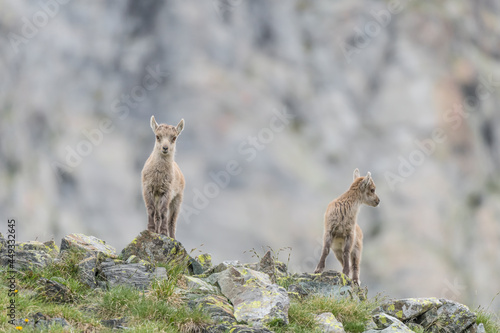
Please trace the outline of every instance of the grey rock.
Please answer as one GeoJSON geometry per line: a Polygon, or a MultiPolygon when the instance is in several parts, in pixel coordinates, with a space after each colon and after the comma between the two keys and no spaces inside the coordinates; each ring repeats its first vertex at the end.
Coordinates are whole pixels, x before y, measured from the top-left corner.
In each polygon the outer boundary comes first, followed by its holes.
{"type": "Polygon", "coordinates": [[[207,330],[208,333],[228,333],[226,332],[235,333],[273,333],[273,332],[265,328],[261,327],[261,328],[245,326],[246,325],[236,325],[232,326],[222,325],[214,325],[216,326],[209,327],[207,330]]]}
{"type": "Polygon", "coordinates": [[[320,330],[325,333],[345,333],[342,323],[337,320],[333,314],[328,312],[329,313],[323,313],[315,316],[315,320],[320,330]]]}
{"type": "Polygon", "coordinates": [[[131,286],[142,290],[148,288],[154,276],[151,268],[146,265],[140,263],[134,264],[122,264],[110,265],[109,264],[102,268],[100,273],[107,282],[110,287],[113,287],[119,285],[131,286]]]}
{"type": "Polygon", "coordinates": [[[406,325],[396,318],[384,313],[380,313],[373,316],[373,321],[377,324],[378,329],[371,329],[363,333],[388,333],[392,332],[399,333],[413,333],[413,331],[409,329],[406,325]]]}
{"type": "Polygon", "coordinates": [[[214,286],[206,282],[199,278],[189,276],[185,276],[187,287],[190,293],[205,294],[209,294],[216,295],[220,293],[218,289],[214,286]]]}
{"type": "Polygon", "coordinates": [[[383,312],[399,319],[403,321],[409,320],[417,317],[421,315],[429,310],[433,308],[435,309],[440,307],[443,305],[438,298],[408,298],[406,299],[401,299],[392,301],[385,303],[375,310],[377,312],[383,312]]]}
{"type": "Polygon", "coordinates": [[[293,284],[288,287],[288,293],[289,297],[294,298],[303,298],[307,296],[308,294],[306,290],[301,286],[296,284],[293,284]]]}
{"type": "Polygon", "coordinates": [[[120,318],[116,319],[102,320],[101,323],[104,326],[111,329],[124,329],[126,324],[126,318],[120,318]]]}
{"type": "Polygon", "coordinates": [[[193,275],[199,275],[203,274],[205,270],[204,269],[202,265],[195,259],[189,256],[188,261],[188,269],[190,274],[193,275]]]}
{"type": "Polygon", "coordinates": [[[17,270],[31,270],[36,268],[40,269],[45,267],[53,262],[53,259],[50,255],[43,251],[29,250],[15,251],[14,257],[11,257],[8,252],[4,251],[0,254],[0,266],[9,266],[17,270]]]}
{"type": "Polygon", "coordinates": [[[44,243],[37,241],[27,241],[29,242],[24,242],[17,244],[16,245],[16,250],[19,251],[33,251],[44,252],[51,256],[52,258],[56,258],[57,257],[59,253],[59,249],[55,243],[54,241],[49,241],[44,243]]]}
{"type": "Polygon", "coordinates": [[[128,260],[131,256],[135,256],[140,259],[155,264],[160,263],[168,265],[184,265],[188,269],[189,273],[195,275],[203,273],[203,268],[196,260],[190,257],[185,249],[180,242],[169,237],[145,230],[128,245],[123,249],[121,253],[124,260],[128,260]]]}
{"type": "Polygon", "coordinates": [[[92,253],[87,253],[86,258],[78,263],[78,272],[79,280],[83,283],[91,288],[97,288],[97,281],[96,281],[98,261],[96,255],[92,253]]]}
{"type": "Polygon", "coordinates": [[[101,254],[108,257],[116,257],[116,249],[108,244],[104,241],[93,236],[89,236],[82,234],[75,233],[66,236],[62,239],[61,244],[60,251],[62,252],[73,248],[84,252],[88,252],[96,254],[101,254]]]}
{"type": "Polygon", "coordinates": [[[342,273],[334,271],[325,271],[319,274],[314,274],[304,273],[300,275],[295,275],[293,276],[296,281],[296,284],[302,288],[307,294],[328,297],[349,297],[357,299],[366,298],[366,294],[362,291],[353,285],[352,281],[342,273]]]}
{"type": "Polygon", "coordinates": [[[424,326],[428,330],[438,329],[441,332],[463,332],[475,323],[477,317],[474,313],[470,311],[468,307],[453,301],[444,299],[439,300],[443,305],[438,308],[436,312],[428,312],[422,315],[422,322],[426,324],[424,326]]]}
{"type": "Polygon", "coordinates": [[[234,308],[225,297],[221,296],[213,295],[209,295],[200,297],[190,301],[189,304],[192,308],[197,308],[203,311],[209,315],[212,320],[219,325],[222,324],[226,325],[226,328],[233,325],[237,323],[234,314],[234,308]]]}
{"type": "Polygon", "coordinates": [[[201,266],[204,272],[212,268],[212,258],[211,254],[206,253],[200,255],[195,258],[196,260],[201,266]]]}
{"type": "Polygon", "coordinates": [[[281,321],[286,325],[288,322],[288,310],[290,303],[288,295],[285,289],[271,282],[268,276],[264,273],[241,267],[230,267],[220,274],[217,281],[223,294],[230,300],[234,307],[234,315],[238,322],[245,322],[257,327],[275,320],[281,321]]]}
{"type": "Polygon", "coordinates": [[[53,280],[49,280],[45,278],[38,279],[39,288],[37,292],[37,296],[49,302],[60,303],[64,303],[73,302],[74,298],[70,289],[61,283],[57,282],[53,280]]]}

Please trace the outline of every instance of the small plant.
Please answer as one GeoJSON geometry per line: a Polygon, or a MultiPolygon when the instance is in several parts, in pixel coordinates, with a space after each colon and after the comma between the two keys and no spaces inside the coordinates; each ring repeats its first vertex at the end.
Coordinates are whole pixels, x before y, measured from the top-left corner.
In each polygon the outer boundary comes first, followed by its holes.
{"type": "Polygon", "coordinates": [[[476,322],[478,325],[482,323],[484,326],[486,333],[496,333],[500,332],[500,318],[496,315],[490,312],[489,312],[485,309],[480,307],[476,311],[477,318],[476,322]]]}

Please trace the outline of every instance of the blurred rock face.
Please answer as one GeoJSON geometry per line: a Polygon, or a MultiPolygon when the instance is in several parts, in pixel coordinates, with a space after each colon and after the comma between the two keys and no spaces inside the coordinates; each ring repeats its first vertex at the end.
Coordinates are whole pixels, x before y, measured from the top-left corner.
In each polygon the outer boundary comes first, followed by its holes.
{"type": "MultiPolygon", "coordinates": [[[[147,225],[147,217],[141,194],[140,171],[155,142],[147,121],[154,114],[159,122],[175,124],[183,117],[187,125],[178,143],[176,159],[187,179],[183,213],[179,219],[177,237],[189,248],[199,248],[214,255],[214,261],[228,259],[227,252],[237,259],[248,259],[244,251],[268,245],[277,250],[291,245],[290,268],[297,271],[312,271],[320,255],[324,211],[328,203],[348,189],[353,168],[371,171],[383,204],[375,209],[362,209],[358,220],[366,236],[361,280],[373,291],[387,291],[396,298],[429,294],[475,304],[488,304],[500,286],[492,284],[500,273],[498,257],[500,207],[499,102],[500,77],[498,24],[499,4],[486,0],[469,4],[447,1],[437,4],[366,1],[204,1],[108,1],[93,3],[54,1],[32,3],[0,0],[1,61],[0,179],[0,210],[18,221],[18,238],[47,240],[78,232],[92,234],[120,248],[147,225]]],[[[326,268],[340,268],[332,256],[326,268]]],[[[287,260],[287,250],[282,250],[280,259],[287,260]]],[[[491,305],[500,308],[498,299],[491,305]]]]}

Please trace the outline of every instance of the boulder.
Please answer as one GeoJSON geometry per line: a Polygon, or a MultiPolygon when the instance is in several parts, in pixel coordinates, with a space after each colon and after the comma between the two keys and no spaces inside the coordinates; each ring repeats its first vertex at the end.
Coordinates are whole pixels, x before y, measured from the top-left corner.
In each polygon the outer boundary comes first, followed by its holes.
{"type": "Polygon", "coordinates": [[[86,285],[93,289],[97,287],[97,279],[96,281],[97,273],[98,260],[96,255],[92,253],[87,253],[84,259],[78,263],[78,272],[79,280],[86,285]]]}
{"type": "Polygon", "coordinates": [[[212,295],[208,295],[190,301],[189,304],[192,308],[196,308],[201,310],[205,312],[216,324],[220,325],[224,325],[227,327],[231,326],[237,323],[233,313],[235,308],[231,305],[225,297],[221,296],[212,295]]]}
{"type": "Polygon", "coordinates": [[[363,333],[388,333],[392,332],[397,333],[413,333],[413,331],[411,330],[404,324],[401,321],[394,317],[384,313],[380,313],[373,316],[373,320],[377,326],[377,329],[371,329],[363,333]]]}
{"type": "Polygon", "coordinates": [[[443,305],[438,298],[408,298],[406,299],[401,299],[388,302],[385,303],[375,310],[375,312],[382,312],[397,318],[402,321],[410,320],[419,316],[433,308],[438,308],[443,305]]]}
{"type": "Polygon", "coordinates": [[[39,288],[37,294],[37,296],[47,301],[57,303],[64,303],[73,302],[74,298],[70,289],[61,283],[57,282],[53,280],[49,280],[45,278],[38,279],[39,288]]]}
{"type": "Polygon", "coordinates": [[[214,286],[202,280],[202,279],[190,276],[184,276],[186,282],[187,288],[190,293],[201,294],[209,294],[216,295],[220,293],[218,289],[214,286]]]}
{"type": "Polygon", "coordinates": [[[128,245],[122,250],[122,256],[124,260],[128,260],[131,256],[135,256],[143,260],[150,262],[154,264],[158,263],[162,263],[166,265],[186,265],[191,275],[203,274],[203,268],[196,260],[190,257],[185,249],[180,242],[171,238],[145,230],[128,245]]]}
{"type": "Polygon", "coordinates": [[[53,258],[48,254],[44,251],[32,250],[23,250],[19,251],[16,251],[13,258],[4,251],[0,255],[0,266],[9,266],[17,270],[26,270],[41,269],[45,267],[53,262],[53,258]]]}
{"type": "Polygon", "coordinates": [[[434,311],[429,311],[423,314],[420,323],[429,331],[433,332],[443,330],[451,332],[458,332],[456,333],[464,332],[476,322],[476,315],[466,306],[450,300],[440,299],[442,305],[434,311]]]}
{"type": "Polygon", "coordinates": [[[320,330],[325,333],[345,333],[342,323],[339,322],[332,313],[323,313],[315,316],[315,320],[320,330]]]}
{"type": "Polygon", "coordinates": [[[326,297],[332,297],[336,298],[341,297],[349,297],[357,299],[362,299],[366,298],[366,292],[363,291],[356,287],[348,277],[342,273],[329,270],[330,271],[325,271],[319,274],[314,274],[304,273],[300,275],[293,275],[292,277],[295,282],[294,285],[300,286],[302,294],[304,292],[310,295],[314,295],[326,297]]]}
{"type": "Polygon", "coordinates": [[[228,333],[226,332],[233,333],[273,333],[273,332],[265,328],[249,327],[250,326],[240,325],[229,326],[223,325],[215,325],[208,327],[205,331],[205,332],[210,333],[228,333]]]}
{"type": "Polygon", "coordinates": [[[246,322],[256,327],[260,327],[264,324],[274,321],[280,321],[284,324],[288,324],[288,310],[290,303],[288,295],[285,289],[271,282],[269,276],[263,273],[242,267],[236,267],[232,266],[223,272],[219,273],[217,282],[220,287],[222,294],[230,300],[234,307],[234,315],[238,322],[246,322]]]}
{"type": "Polygon", "coordinates": [[[100,273],[101,277],[107,281],[109,287],[113,287],[119,285],[129,286],[143,290],[149,288],[150,285],[153,279],[166,278],[166,269],[156,271],[149,265],[142,263],[131,264],[117,263],[111,260],[109,260],[101,264],[100,273]]]}
{"type": "Polygon", "coordinates": [[[76,233],[65,236],[62,240],[60,250],[62,252],[70,249],[74,249],[82,251],[86,253],[92,253],[97,255],[101,254],[107,257],[116,257],[116,249],[108,244],[104,241],[93,236],[89,236],[81,234],[76,233]]]}
{"type": "Polygon", "coordinates": [[[198,256],[195,259],[200,265],[204,272],[212,268],[212,258],[210,254],[202,254],[198,256]]]}
{"type": "Polygon", "coordinates": [[[48,241],[44,243],[37,241],[29,241],[27,242],[19,243],[17,246],[17,251],[39,251],[44,252],[51,256],[52,258],[56,258],[57,257],[59,253],[59,249],[55,243],[54,241],[48,241]]]}

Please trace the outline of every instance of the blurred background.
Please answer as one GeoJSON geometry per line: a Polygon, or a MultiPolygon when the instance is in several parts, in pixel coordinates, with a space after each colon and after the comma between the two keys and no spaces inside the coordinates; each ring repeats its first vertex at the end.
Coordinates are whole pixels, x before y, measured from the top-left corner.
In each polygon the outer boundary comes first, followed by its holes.
{"type": "MultiPolygon", "coordinates": [[[[82,1],[54,0],[34,1],[0,0],[0,209],[5,222],[0,229],[5,234],[8,217],[18,220],[18,240],[56,240],[70,233],[92,234],[121,250],[148,224],[141,192],[141,170],[155,143],[148,119],[154,114],[157,121],[174,125],[183,117],[187,124],[178,141],[176,160],[188,181],[176,237],[189,249],[211,253],[216,263],[226,260],[255,261],[250,250],[263,254],[262,247],[271,246],[282,261],[288,261],[293,272],[313,272],[322,247],[323,215],[329,202],[349,188],[354,168],[371,172],[382,204],[376,208],[362,207],[358,221],[365,234],[361,279],[372,295],[382,292],[392,297],[445,297],[498,312],[500,307],[500,265],[500,3],[494,0],[421,2],[406,0],[380,1],[356,0],[278,1],[260,0],[82,1]]],[[[342,269],[331,253],[326,264],[328,269],[342,269]]]]}

